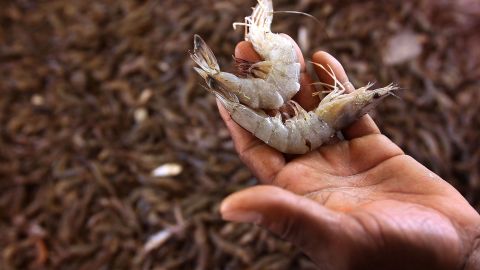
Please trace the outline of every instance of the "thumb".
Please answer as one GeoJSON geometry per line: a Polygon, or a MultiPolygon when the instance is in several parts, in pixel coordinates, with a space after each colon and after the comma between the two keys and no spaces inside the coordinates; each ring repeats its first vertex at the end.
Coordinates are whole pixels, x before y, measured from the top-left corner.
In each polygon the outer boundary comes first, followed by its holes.
{"type": "Polygon", "coordinates": [[[220,210],[223,219],[231,221],[253,223],[266,228],[275,234],[295,244],[306,252],[322,247],[328,246],[336,235],[339,225],[344,218],[343,214],[328,209],[314,201],[275,186],[256,186],[235,193],[226,198],[222,203],[220,210]]]}

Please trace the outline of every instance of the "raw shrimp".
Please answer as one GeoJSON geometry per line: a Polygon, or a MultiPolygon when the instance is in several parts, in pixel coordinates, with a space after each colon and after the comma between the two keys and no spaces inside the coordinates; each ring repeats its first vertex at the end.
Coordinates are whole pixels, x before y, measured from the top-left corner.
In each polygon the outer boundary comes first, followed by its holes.
{"type": "Polygon", "coordinates": [[[293,42],[283,35],[272,33],[270,28],[273,17],[273,9],[271,0],[261,0],[254,9],[253,14],[245,19],[245,23],[235,23],[234,26],[239,25],[245,25],[246,29],[245,40],[250,41],[256,51],[263,59],[263,61],[252,64],[247,68],[248,78],[242,78],[230,73],[220,71],[218,64],[214,61],[214,56],[203,41],[199,36],[195,36],[195,46],[192,58],[203,70],[196,69],[198,73],[224,89],[236,95],[241,103],[253,109],[278,109],[288,101],[299,91],[300,87],[299,81],[300,75],[300,63],[293,42]]]}
{"type": "Polygon", "coordinates": [[[284,37],[269,32],[270,28],[272,9],[271,1],[265,0],[259,2],[251,17],[246,17],[247,33],[247,40],[251,41],[255,49],[265,60],[252,68],[261,74],[260,78],[239,78],[229,73],[221,72],[216,59],[212,52],[199,36],[195,34],[193,59],[201,68],[194,68],[206,81],[209,91],[213,92],[229,113],[234,121],[270,146],[284,153],[297,154],[302,154],[317,148],[335,136],[337,132],[346,127],[365,114],[385,97],[391,94],[397,88],[392,85],[379,89],[371,90],[371,83],[348,94],[333,72],[320,65],[334,80],[333,90],[323,98],[316,109],[308,112],[290,98],[299,90],[299,72],[300,66],[292,43],[284,37]],[[273,117],[266,114],[262,109],[276,109],[286,103],[290,104],[295,111],[295,115],[289,119],[283,120],[279,112],[273,117]],[[262,31],[253,31],[257,27],[264,27],[262,31]],[[264,69],[268,63],[269,69],[264,69]]]}

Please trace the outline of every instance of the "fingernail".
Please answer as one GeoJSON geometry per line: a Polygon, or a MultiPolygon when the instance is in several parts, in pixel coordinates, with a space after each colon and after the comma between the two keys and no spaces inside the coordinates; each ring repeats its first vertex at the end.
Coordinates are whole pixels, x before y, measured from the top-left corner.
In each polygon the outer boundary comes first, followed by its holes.
{"type": "Polygon", "coordinates": [[[234,196],[227,197],[221,204],[219,209],[223,220],[229,221],[245,223],[249,223],[258,224],[262,221],[262,215],[258,212],[243,208],[242,206],[238,204],[238,201],[234,199],[236,195],[232,195],[234,196]]]}
{"type": "Polygon", "coordinates": [[[256,212],[235,210],[235,211],[221,211],[222,219],[229,221],[247,223],[259,224],[260,223],[262,218],[261,214],[260,214],[256,212]]]}

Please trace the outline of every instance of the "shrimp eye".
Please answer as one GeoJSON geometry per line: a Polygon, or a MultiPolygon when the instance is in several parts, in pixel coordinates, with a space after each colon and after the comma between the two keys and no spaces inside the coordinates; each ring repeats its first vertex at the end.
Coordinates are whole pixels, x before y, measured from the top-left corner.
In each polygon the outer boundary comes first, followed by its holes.
{"type": "Polygon", "coordinates": [[[376,99],[380,98],[380,94],[378,93],[374,93],[373,98],[376,99]]]}

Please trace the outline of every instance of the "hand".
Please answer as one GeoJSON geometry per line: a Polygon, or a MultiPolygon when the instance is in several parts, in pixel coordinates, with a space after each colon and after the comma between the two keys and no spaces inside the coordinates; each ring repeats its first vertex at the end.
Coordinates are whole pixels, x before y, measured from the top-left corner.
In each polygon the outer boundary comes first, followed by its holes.
{"type": "MultiPolygon", "coordinates": [[[[324,146],[316,150],[288,161],[284,155],[260,141],[234,122],[224,108],[219,104],[219,110],[230,132],[237,151],[243,161],[264,185],[253,187],[236,193],[225,199],[221,206],[222,218],[232,221],[255,223],[292,242],[300,248],[322,269],[457,269],[475,267],[473,251],[480,226],[480,216],[453,187],[403,152],[400,148],[382,134],[369,116],[365,116],[343,132],[347,140],[332,145],[324,146]]],[[[294,98],[304,107],[311,110],[318,103],[318,99],[312,97],[311,79],[305,72],[305,63],[298,47],[302,65],[301,92],[294,98]]],[[[341,64],[326,52],[317,52],[313,57],[313,61],[332,68],[337,77],[349,91],[353,89],[341,64]]],[[[235,51],[236,57],[251,61],[261,61],[249,42],[240,42],[235,51]]],[[[316,72],[320,81],[332,84],[331,78],[318,68],[316,72]]]]}

